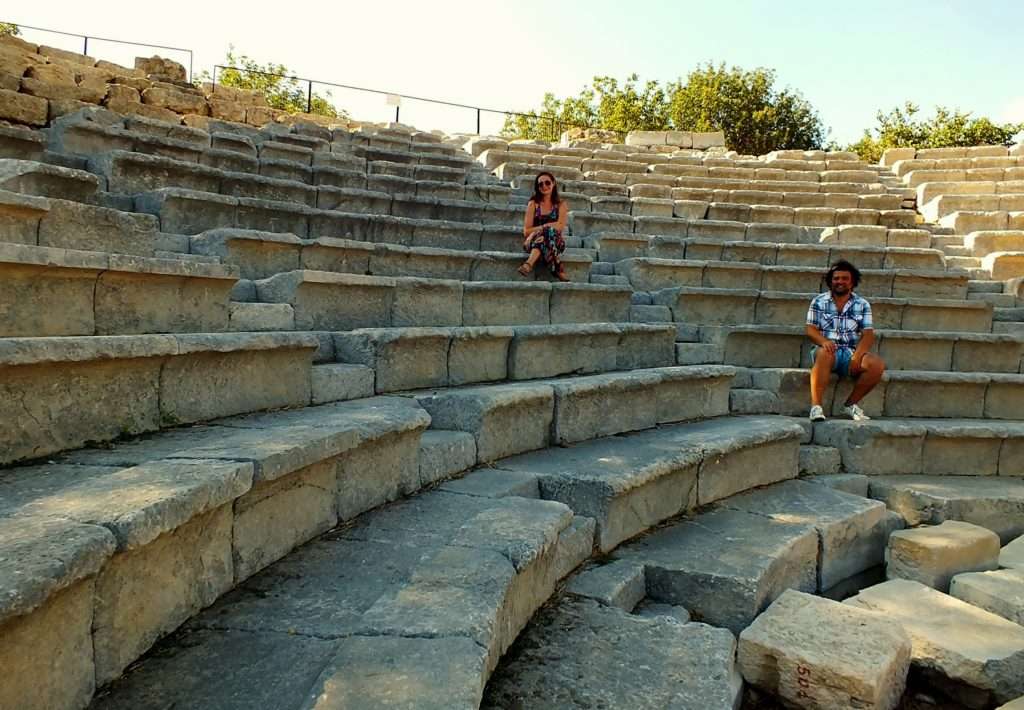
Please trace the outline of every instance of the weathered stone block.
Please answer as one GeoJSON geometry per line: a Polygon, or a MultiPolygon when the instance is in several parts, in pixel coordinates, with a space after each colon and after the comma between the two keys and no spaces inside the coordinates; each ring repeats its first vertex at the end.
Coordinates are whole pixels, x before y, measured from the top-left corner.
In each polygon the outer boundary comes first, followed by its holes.
{"type": "Polygon", "coordinates": [[[892,624],[883,614],[843,605],[832,601],[788,589],[739,636],[738,663],[745,680],[796,707],[815,708],[861,707],[888,710],[897,706],[904,691],[911,655],[911,640],[901,626],[892,624]]]}
{"type": "Polygon", "coordinates": [[[994,569],[998,566],[999,538],[994,532],[969,523],[948,520],[939,525],[898,531],[890,536],[886,557],[888,579],[909,579],[942,591],[948,591],[951,578],[962,572],[974,572],[994,569]]]}

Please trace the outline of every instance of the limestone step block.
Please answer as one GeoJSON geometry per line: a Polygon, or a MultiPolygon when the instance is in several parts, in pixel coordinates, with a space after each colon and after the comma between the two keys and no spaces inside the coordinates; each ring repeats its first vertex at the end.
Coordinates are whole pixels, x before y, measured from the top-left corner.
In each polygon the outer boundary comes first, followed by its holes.
{"type": "Polygon", "coordinates": [[[237,280],[237,272],[232,267],[174,259],[157,259],[123,255],[0,243],[0,269],[4,274],[0,290],[11,305],[0,318],[0,335],[5,337],[36,336],[109,335],[156,333],[220,332],[228,327],[228,295],[237,280]]]}
{"type": "Polygon", "coordinates": [[[969,181],[957,180],[953,181],[939,180],[932,180],[916,186],[916,204],[921,205],[926,205],[934,199],[943,195],[993,195],[1001,192],[997,187],[997,183],[993,181],[969,181]]]}
{"type": "Polygon", "coordinates": [[[870,476],[869,496],[887,503],[888,507],[902,515],[909,525],[938,524],[948,520],[962,521],[986,528],[998,534],[1002,542],[1006,543],[1024,533],[1021,512],[1024,508],[1024,479],[1019,477],[991,476],[974,477],[922,475],[892,476],[870,476]]]}
{"type": "Polygon", "coordinates": [[[419,478],[423,485],[445,481],[474,467],[476,463],[475,441],[470,433],[454,431],[430,430],[422,434],[419,453],[419,478]]]}
{"type": "MultiPolygon", "coordinates": [[[[65,619],[65,628],[74,629],[86,620],[85,642],[94,647],[74,664],[70,679],[47,678],[47,685],[56,690],[76,683],[75,671],[83,666],[94,674],[98,686],[114,678],[161,635],[166,634],[233,585],[231,550],[232,502],[252,487],[252,463],[193,459],[189,461],[156,461],[131,467],[45,464],[4,472],[5,502],[0,512],[4,528],[19,524],[20,535],[6,537],[6,600],[0,622],[9,632],[35,628],[41,631],[53,603],[75,613],[65,619]],[[85,570],[95,574],[87,583],[94,595],[71,608],[62,605],[56,592],[83,584],[77,581],[85,570]],[[73,564],[54,564],[63,557],[73,564]],[[56,535],[48,541],[40,535],[56,535]],[[25,576],[22,564],[32,573],[25,576]]],[[[28,647],[48,651],[58,658],[67,652],[66,642],[43,635],[28,647]]],[[[18,682],[4,692],[9,699],[32,696],[18,682]]],[[[18,665],[8,644],[20,635],[5,633],[3,655],[18,665]]]]}
{"type": "Polygon", "coordinates": [[[888,511],[883,503],[828,487],[798,480],[791,480],[731,497],[721,502],[720,506],[771,518],[783,522],[801,521],[813,526],[819,537],[817,591],[824,593],[846,580],[883,563],[887,541],[893,531],[904,527],[898,514],[888,511]]]}
{"type": "Polygon", "coordinates": [[[377,393],[423,388],[451,386],[506,379],[508,369],[508,349],[515,332],[510,328],[431,328],[359,329],[333,335],[335,357],[344,362],[362,365],[372,369],[376,375],[374,386],[377,393]]]}
{"type": "Polygon", "coordinates": [[[881,226],[859,225],[843,225],[834,228],[826,227],[819,240],[824,243],[833,243],[851,246],[904,247],[919,248],[927,248],[931,246],[931,234],[924,229],[910,229],[892,228],[881,226]]]}
{"type": "Polygon", "coordinates": [[[572,596],[593,600],[604,606],[614,607],[630,614],[644,598],[646,593],[643,567],[622,561],[612,561],[607,563],[593,565],[574,575],[565,589],[572,596]]]}
{"type": "Polygon", "coordinates": [[[999,563],[1001,567],[1017,569],[1024,568],[1024,537],[1010,541],[1004,545],[1000,553],[999,559],[999,563]]]}
{"type": "Polygon", "coordinates": [[[1024,622],[1024,570],[1016,569],[1001,569],[1001,570],[977,572],[963,572],[953,577],[950,587],[950,595],[972,605],[993,613],[1017,624],[1024,622]]]}
{"type": "Polygon", "coordinates": [[[309,404],[309,365],[318,340],[307,334],[276,333],[256,334],[233,334],[138,335],[47,338],[6,338],[1,344],[5,399],[10,412],[5,412],[0,438],[3,443],[3,463],[41,456],[79,446],[88,441],[106,441],[121,436],[152,431],[176,424],[196,422],[246,411],[309,404]],[[32,425],[25,420],[24,398],[32,394],[27,405],[32,425]],[[261,373],[276,372],[279,367],[282,371],[264,380],[261,373]]]}
{"type": "Polygon", "coordinates": [[[227,598],[191,624],[180,652],[146,661],[133,681],[102,701],[109,707],[131,707],[172,676],[188,676],[197,682],[176,685],[174,702],[227,704],[244,687],[260,687],[271,673],[274,690],[264,697],[270,705],[315,703],[368,706],[381,703],[381,687],[355,680],[372,674],[386,682],[388,699],[427,708],[478,707],[484,685],[498,659],[562,577],[587,555],[589,527],[547,502],[508,498],[496,499],[433,493],[374,513],[356,525],[355,532],[318,540],[252,582],[259,588],[273,587],[269,595],[239,595],[227,598]],[[310,660],[304,674],[275,674],[270,669],[280,658],[296,656],[310,660]],[[349,641],[315,639],[318,646],[280,642],[324,634],[329,627],[341,632],[349,641]],[[238,671],[240,664],[226,662],[240,655],[271,665],[256,674],[238,671]],[[521,520],[514,533],[495,529],[496,520],[521,520]],[[217,617],[248,632],[241,635],[218,630],[217,617]],[[388,569],[366,563],[372,558],[390,558],[388,569]],[[312,587],[294,585],[298,578],[319,580],[312,587]],[[289,624],[299,629],[298,636],[286,633],[289,624]],[[420,541],[414,547],[408,544],[410,533],[420,541]],[[240,648],[236,637],[249,639],[240,648]],[[396,512],[405,519],[396,526],[396,512]]]}
{"type": "Polygon", "coordinates": [[[1024,230],[1007,230],[980,230],[971,232],[965,235],[963,241],[964,246],[969,249],[971,254],[978,257],[983,257],[995,252],[1017,252],[1024,251],[1024,230]]]}
{"type": "Polygon", "coordinates": [[[864,589],[844,603],[885,614],[893,622],[901,624],[909,635],[912,643],[911,663],[924,671],[947,692],[972,707],[983,707],[1011,700],[1021,695],[1024,685],[1024,629],[993,614],[910,580],[892,580],[882,584],[864,589]]]}
{"type": "Polygon", "coordinates": [[[46,139],[41,133],[12,126],[0,126],[0,158],[7,159],[15,159],[37,161],[41,160],[46,147],[46,139]]]}
{"type": "Polygon", "coordinates": [[[991,279],[1002,280],[1016,279],[1024,276],[1024,251],[996,251],[988,254],[982,258],[981,266],[983,271],[991,275],[991,279]]]}
{"type": "Polygon", "coordinates": [[[502,139],[490,136],[476,136],[469,139],[463,146],[463,150],[475,157],[479,156],[484,150],[497,150],[508,149],[508,142],[502,139]]]}
{"type": "Polygon", "coordinates": [[[815,443],[838,447],[845,471],[874,475],[931,473],[936,475],[979,476],[1024,476],[1024,462],[1020,457],[1024,441],[1024,429],[1016,422],[980,422],[976,420],[896,420],[854,423],[836,420],[815,424],[815,443]]]}
{"type": "Polygon", "coordinates": [[[97,200],[97,191],[103,187],[101,180],[96,176],[84,171],[28,160],[0,159],[0,189],[22,194],[73,200],[78,202],[93,203],[97,200]]]}
{"type": "Polygon", "coordinates": [[[739,633],[788,588],[812,593],[815,588],[817,536],[813,528],[800,522],[783,522],[735,510],[712,509],[662,528],[639,540],[624,545],[614,554],[617,559],[644,566],[648,599],[664,603],[685,605],[695,619],[739,633]]]}
{"type": "Polygon", "coordinates": [[[366,398],[374,396],[374,384],[375,372],[367,366],[338,363],[313,364],[311,371],[311,403],[315,405],[366,398]]]}
{"type": "Polygon", "coordinates": [[[674,329],[643,324],[627,324],[596,323],[578,325],[514,326],[514,336],[508,347],[507,378],[515,380],[532,379],[570,374],[587,374],[647,367],[665,367],[674,363],[673,352],[674,329]]]}
{"type": "Polygon", "coordinates": [[[527,648],[496,673],[487,687],[482,708],[506,707],[543,697],[554,706],[567,707],[571,705],[646,708],[732,708],[741,701],[742,680],[735,669],[735,640],[730,632],[703,624],[679,624],[663,617],[646,618],[588,600],[567,597],[544,611],[523,636],[527,648]],[[623,674],[622,669],[638,665],[645,670],[623,674]]]}
{"type": "Polygon", "coordinates": [[[432,428],[469,432],[474,436],[478,462],[487,462],[524,451],[543,448],[550,443],[550,430],[553,418],[554,396],[551,386],[542,382],[470,387],[418,395],[415,400],[432,416],[432,428]]]}
{"type": "Polygon", "coordinates": [[[634,229],[634,218],[630,215],[610,213],[572,211],[569,215],[569,229],[571,234],[575,236],[586,236],[600,232],[632,233],[634,229]]]}
{"type": "MultiPolygon", "coordinates": [[[[563,501],[578,514],[597,520],[597,549],[606,552],[661,521],[747,488],[795,477],[799,433],[792,424],[764,418],[729,418],[664,427],[626,437],[594,439],[569,448],[548,450],[499,461],[500,470],[538,474],[542,498],[563,501]]],[[[682,604],[682,599],[656,599],[682,604]]],[[[656,413],[650,413],[649,421],[657,421],[656,413]]],[[[815,585],[811,571],[810,590],[815,585]]],[[[698,418],[708,413],[694,412],[698,418]]],[[[648,580],[648,596],[653,596],[648,580]]]]}
{"type": "Polygon", "coordinates": [[[737,659],[741,673],[747,682],[797,707],[819,708],[860,707],[890,710],[900,703],[910,665],[912,644],[909,635],[898,625],[894,625],[885,615],[788,589],[739,636],[737,659]]]}
{"type": "MultiPolygon", "coordinates": [[[[134,194],[162,188],[180,188],[212,193],[220,192],[221,180],[228,174],[223,171],[193,162],[178,160],[173,158],[122,150],[114,150],[89,157],[89,166],[91,171],[105,178],[108,190],[115,193],[134,194]]],[[[256,179],[252,174],[239,173],[240,179],[256,179]]]]}
{"type": "Polygon", "coordinates": [[[948,592],[951,579],[962,572],[976,572],[996,569],[998,565],[999,537],[992,531],[966,522],[947,520],[936,526],[926,526],[896,531],[891,535],[886,553],[886,574],[888,579],[907,579],[916,581],[943,592],[948,592]]]}
{"type": "MultiPolygon", "coordinates": [[[[499,165],[492,171],[502,182],[508,182],[517,177],[527,176],[532,180],[537,174],[543,171],[551,173],[558,180],[584,180],[584,173],[579,169],[562,167],[550,165],[543,165],[538,162],[513,162],[510,157],[507,161],[499,165]]],[[[514,152],[510,150],[507,156],[512,156],[514,152]]]]}
{"type": "Polygon", "coordinates": [[[257,295],[260,301],[268,303],[287,303],[294,308],[296,327],[305,330],[344,330],[390,324],[396,282],[389,278],[304,270],[284,272],[256,282],[257,295]]]}
{"type": "Polygon", "coordinates": [[[52,202],[46,198],[30,196],[15,192],[0,189],[0,234],[5,243],[36,245],[39,241],[40,221],[48,212],[52,202]]]}
{"type": "Polygon", "coordinates": [[[921,215],[929,222],[939,223],[941,219],[960,211],[977,212],[990,212],[1002,210],[1001,201],[1005,196],[994,194],[968,194],[964,195],[950,194],[940,194],[919,208],[921,215]]]}
{"type": "MultiPolygon", "coordinates": [[[[197,234],[210,229],[227,228],[236,228],[241,226],[238,216],[239,199],[217,194],[179,188],[161,188],[136,195],[134,199],[135,211],[154,216],[159,220],[159,229],[164,232],[178,234],[197,234]]],[[[308,229],[303,223],[300,236],[305,236],[308,229]]],[[[280,231],[275,228],[267,231],[280,231]]],[[[304,212],[301,219],[306,220],[304,212]]]]}

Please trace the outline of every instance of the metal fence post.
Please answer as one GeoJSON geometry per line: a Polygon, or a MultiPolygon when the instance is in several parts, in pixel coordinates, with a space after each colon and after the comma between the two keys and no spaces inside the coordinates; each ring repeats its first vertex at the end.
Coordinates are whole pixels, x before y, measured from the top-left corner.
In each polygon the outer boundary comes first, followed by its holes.
{"type": "Polygon", "coordinates": [[[481,130],[481,109],[477,107],[476,112],[476,134],[480,136],[481,130]]]}
{"type": "Polygon", "coordinates": [[[88,55],[88,40],[89,40],[88,36],[84,36],[83,39],[84,39],[83,52],[84,55],[88,55]]]}
{"type": "Polygon", "coordinates": [[[307,106],[306,114],[312,113],[311,108],[312,110],[312,81],[308,81],[307,106]]]}

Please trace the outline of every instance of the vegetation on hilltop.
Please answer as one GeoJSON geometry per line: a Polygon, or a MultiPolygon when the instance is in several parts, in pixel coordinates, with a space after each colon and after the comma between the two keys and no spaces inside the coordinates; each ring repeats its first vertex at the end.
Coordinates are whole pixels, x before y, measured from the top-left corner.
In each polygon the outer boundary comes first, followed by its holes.
{"type": "MultiPolygon", "coordinates": [[[[286,65],[270,62],[262,64],[242,53],[236,53],[234,45],[229,45],[224,62],[225,66],[238,68],[220,69],[217,74],[218,84],[230,87],[254,91],[265,96],[269,106],[292,113],[305,113],[309,102],[309,113],[331,117],[346,117],[347,113],[331,104],[331,91],[322,93],[313,92],[310,100],[306,83],[292,77],[292,73],[286,65]]],[[[205,70],[198,75],[197,82],[212,82],[211,73],[205,70]]]]}
{"type": "Polygon", "coordinates": [[[508,116],[502,131],[504,136],[557,141],[561,131],[573,125],[585,125],[624,133],[633,130],[725,131],[727,146],[742,153],[761,153],[780,148],[820,149],[826,134],[817,111],[799,92],[788,88],[777,89],[775,71],[763,68],[748,70],[709,63],[697,67],[684,79],[662,85],[650,80],[639,88],[637,74],[630,75],[621,85],[613,77],[597,77],[576,96],[559,99],[549,93],[545,95],[540,109],[523,116],[508,116]]]}
{"type": "Polygon", "coordinates": [[[877,163],[886,149],[904,147],[927,148],[958,147],[981,145],[1010,145],[1015,135],[1024,130],[1024,123],[997,124],[986,117],[973,118],[971,113],[940,106],[936,107],[934,116],[929,118],[916,118],[920,111],[919,106],[907,101],[903,107],[897,107],[888,112],[879,111],[876,116],[878,124],[873,131],[865,129],[864,136],[847,148],[856,152],[866,161],[877,163]]]}
{"type": "Polygon", "coordinates": [[[0,36],[20,36],[20,28],[16,24],[0,22],[0,36]]]}

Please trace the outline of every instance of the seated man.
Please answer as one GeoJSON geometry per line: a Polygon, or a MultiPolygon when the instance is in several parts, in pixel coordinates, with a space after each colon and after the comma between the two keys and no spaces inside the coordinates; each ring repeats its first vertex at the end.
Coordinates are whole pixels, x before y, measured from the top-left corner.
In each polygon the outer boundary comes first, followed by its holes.
{"type": "Polygon", "coordinates": [[[823,279],[830,290],[820,294],[812,300],[807,316],[806,335],[816,344],[812,351],[813,364],[810,377],[811,403],[810,418],[812,422],[825,420],[822,400],[832,372],[855,379],[855,385],[844,405],[843,412],[856,422],[870,419],[858,404],[878,383],[886,369],[881,357],[869,352],[875,340],[870,303],[852,290],[860,283],[860,271],[848,261],[840,260],[831,267],[823,279]]]}

